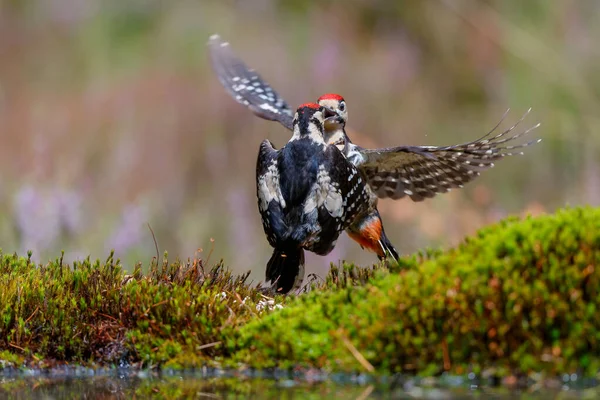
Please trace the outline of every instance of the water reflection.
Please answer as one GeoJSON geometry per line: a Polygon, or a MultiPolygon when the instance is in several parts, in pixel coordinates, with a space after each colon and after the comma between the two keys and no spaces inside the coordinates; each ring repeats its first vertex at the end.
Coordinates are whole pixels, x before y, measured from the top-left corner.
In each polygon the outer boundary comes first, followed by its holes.
{"type": "Polygon", "coordinates": [[[567,386],[559,380],[548,381],[544,384],[533,384],[526,388],[491,387],[481,383],[475,384],[467,377],[445,377],[434,379],[421,379],[410,377],[392,377],[376,383],[367,377],[338,375],[325,377],[321,374],[295,376],[286,373],[254,374],[229,374],[221,372],[193,371],[182,372],[170,371],[163,373],[120,370],[103,370],[72,369],[47,372],[25,371],[0,372],[0,398],[23,399],[33,398],[54,399],[72,399],[91,398],[96,399],[177,398],[228,399],[246,398],[264,399],[404,399],[505,398],[596,398],[600,393],[597,387],[567,386]]]}

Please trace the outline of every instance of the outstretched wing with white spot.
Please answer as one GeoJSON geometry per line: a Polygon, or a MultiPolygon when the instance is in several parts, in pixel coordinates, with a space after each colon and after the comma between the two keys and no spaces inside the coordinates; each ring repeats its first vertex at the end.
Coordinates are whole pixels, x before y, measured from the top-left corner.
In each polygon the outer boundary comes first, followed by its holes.
{"type": "Polygon", "coordinates": [[[414,201],[420,201],[433,197],[438,193],[448,192],[452,188],[460,188],[465,184],[479,176],[480,172],[494,166],[494,162],[504,157],[516,154],[523,154],[519,149],[538,143],[542,139],[536,139],[523,144],[505,145],[535,129],[541,124],[507,137],[523,120],[530,110],[517,122],[501,133],[491,136],[503,120],[508,111],[497,125],[485,136],[472,142],[450,146],[403,146],[391,148],[373,149],[356,148],[361,156],[357,166],[366,178],[370,187],[379,198],[387,198],[398,199],[408,196],[414,201]]]}
{"type": "Polygon", "coordinates": [[[238,57],[233,52],[229,43],[222,41],[218,35],[214,35],[208,40],[209,52],[213,69],[221,83],[230,95],[239,103],[247,107],[256,115],[262,118],[279,122],[288,129],[292,131],[293,112],[289,106],[267,82],[263,80],[257,72],[250,68],[238,57]]]}

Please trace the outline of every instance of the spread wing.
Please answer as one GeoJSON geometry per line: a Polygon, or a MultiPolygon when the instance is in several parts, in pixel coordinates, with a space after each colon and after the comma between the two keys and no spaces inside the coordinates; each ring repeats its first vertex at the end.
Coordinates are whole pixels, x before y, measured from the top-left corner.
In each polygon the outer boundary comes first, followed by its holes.
{"type": "Polygon", "coordinates": [[[542,139],[536,139],[523,144],[507,145],[507,143],[527,134],[537,128],[540,124],[513,135],[509,135],[529,113],[531,108],[519,121],[509,128],[493,136],[492,135],[504,119],[508,111],[504,115],[500,121],[488,134],[473,142],[443,147],[429,146],[403,146],[391,148],[373,149],[357,148],[362,158],[357,164],[371,188],[379,198],[399,199],[408,195],[414,202],[433,197],[438,193],[448,192],[452,188],[461,188],[465,184],[479,176],[480,172],[494,166],[494,162],[508,156],[516,154],[523,154],[519,149],[538,143],[542,139]]]}
{"type": "Polygon", "coordinates": [[[279,122],[288,129],[292,131],[293,112],[289,106],[267,82],[263,80],[257,72],[250,68],[238,57],[233,52],[229,43],[222,41],[218,35],[212,35],[208,43],[212,67],[222,85],[237,102],[247,107],[256,115],[262,118],[279,122]]]}

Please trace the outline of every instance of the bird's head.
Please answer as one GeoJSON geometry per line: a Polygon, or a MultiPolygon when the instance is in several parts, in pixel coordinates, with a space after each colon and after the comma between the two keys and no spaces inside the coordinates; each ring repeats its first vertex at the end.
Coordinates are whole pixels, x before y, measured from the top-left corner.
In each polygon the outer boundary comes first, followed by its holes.
{"type": "Polygon", "coordinates": [[[348,114],[347,110],[346,103],[343,97],[337,94],[330,94],[332,93],[323,95],[317,100],[318,104],[322,106],[327,107],[333,111],[335,115],[325,118],[325,130],[329,131],[333,131],[344,127],[346,123],[348,118],[348,114]]]}
{"type": "Polygon", "coordinates": [[[337,114],[329,108],[315,103],[305,103],[298,107],[294,119],[294,136],[298,138],[308,136],[317,142],[324,143],[323,133],[324,131],[324,124],[327,119],[336,117],[337,114]]]}

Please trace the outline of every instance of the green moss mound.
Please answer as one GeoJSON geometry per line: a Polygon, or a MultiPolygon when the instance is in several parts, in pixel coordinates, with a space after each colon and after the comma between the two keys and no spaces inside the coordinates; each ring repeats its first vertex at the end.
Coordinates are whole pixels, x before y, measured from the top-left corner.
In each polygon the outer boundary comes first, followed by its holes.
{"type": "Polygon", "coordinates": [[[247,275],[234,276],[220,264],[207,270],[204,260],[199,260],[152,262],[144,274],[140,264],[128,275],[118,260],[76,262],[68,266],[60,259],[38,266],[27,257],[0,253],[0,368],[19,366],[48,367],[60,362],[101,365],[128,364],[139,367],[251,366],[256,367],[318,367],[333,371],[408,372],[430,375],[446,370],[456,373],[490,371],[498,375],[546,371],[551,373],[576,372],[592,375],[600,371],[600,293],[600,208],[565,209],[553,215],[521,220],[510,219],[484,229],[454,250],[432,252],[403,258],[398,264],[363,268],[347,265],[332,268],[325,282],[313,283],[309,294],[268,297],[247,282],[247,275]]]}
{"type": "MultiPolygon", "coordinates": [[[[204,260],[196,258],[185,261],[169,262],[166,253],[160,265],[153,261],[144,274],[141,265],[136,265],[132,274],[127,274],[119,260],[114,260],[112,254],[105,262],[87,260],[69,265],[60,258],[43,265],[37,265],[31,261],[31,253],[27,258],[0,252],[0,369],[24,366],[46,368],[65,362],[89,365],[132,365],[136,367],[155,367],[186,368],[207,365],[220,366],[227,347],[231,346],[237,329],[248,321],[279,307],[289,299],[282,296],[270,297],[247,281],[248,274],[235,276],[220,264],[206,269],[204,260]]],[[[326,284],[329,290],[341,285],[365,283],[372,274],[373,268],[335,274],[335,280],[329,279],[326,284]]]]}
{"type": "Polygon", "coordinates": [[[246,283],[246,276],[234,277],[219,265],[206,271],[201,259],[170,263],[165,259],[162,265],[152,264],[147,274],[142,274],[140,265],[136,267],[132,275],[126,275],[119,261],[109,257],[104,263],[87,261],[66,265],[59,259],[44,265],[34,265],[29,258],[0,254],[0,349],[6,350],[0,357],[13,366],[25,361],[34,366],[50,364],[50,360],[86,363],[136,363],[140,366],[198,366],[221,354],[220,347],[228,329],[233,329],[260,313],[266,298],[246,283]]]}
{"type": "Polygon", "coordinates": [[[297,298],[282,310],[243,326],[233,348],[234,359],[258,367],[272,366],[289,367],[297,365],[312,366],[334,370],[394,372],[417,372],[427,375],[448,370],[457,373],[493,368],[494,373],[503,375],[513,372],[546,371],[550,373],[579,372],[592,375],[600,371],[600,208],[563,209],[556,214],[523,220],[509,219],[484,229],[455,249],[429,257],[421,262],[414,257],[401,260],[401,272],[379,272],[367,285],[327,291],[315,291],[297,298]]]}

